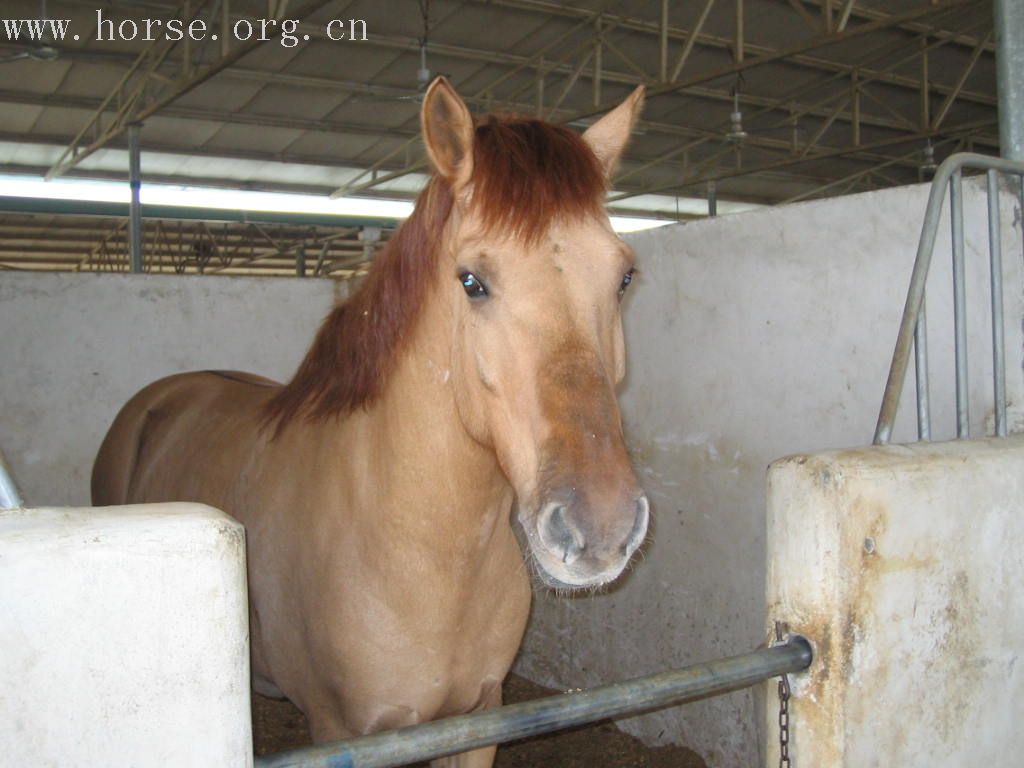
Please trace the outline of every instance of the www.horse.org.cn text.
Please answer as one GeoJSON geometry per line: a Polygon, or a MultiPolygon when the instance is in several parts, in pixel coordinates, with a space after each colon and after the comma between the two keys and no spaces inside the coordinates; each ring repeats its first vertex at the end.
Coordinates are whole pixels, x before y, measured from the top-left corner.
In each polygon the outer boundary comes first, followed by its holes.
{"type": "MultiPolygon", "coordinates": [[[[361,19],[333,19],[322,25],[302,25],[298,19],[242,18],[231,21],[227,27],[219,23],[210,23],[202,19],[163,19],[159,18],[119,19],[112,17],[102,9],[96,9],[95,22],[87,36],[97,42],[154,42],[159,41],[180,42],[187,39],[194,42],[217,41],[222,35],[239,42],[278,40],[283,47],[292,48],[315,37],[336,42],[359,42],[368,40],[366,21],[361,19]]],[[[0,19],[5,39],[10,42],[48,42],[81,41],[82,35],[71,28],[71,19],[0,19]]]]}

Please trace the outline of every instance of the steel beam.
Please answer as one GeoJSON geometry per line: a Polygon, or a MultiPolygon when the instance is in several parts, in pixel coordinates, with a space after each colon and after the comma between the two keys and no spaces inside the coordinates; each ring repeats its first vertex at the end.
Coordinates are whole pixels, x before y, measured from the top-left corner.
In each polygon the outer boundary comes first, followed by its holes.
{"type": "Polygon", "coordinates": [[[291,256],[308,246],[322,246],[328,244],[334,240],[356,233],[357,228],[351,228],[328,236],[308,240],[304,240],[291,244],[281,244],[268,237],[267,240],[272,243],[272,247],[255,253],[237,262],[209,270],[210,273],[222,272],[229,268],[241,268],[265,260],[291,256]]]}
{"type": "Polygon", "coordinates": [[[997,78],[999,101],[999,119],[1002,156],[1013,161],[1024,161],[1024,4],[1019,0],[994,0],[994,19],[997,44],[997,78]]]}
{"type": "Polygon", "coordinates": [[[832,149],[818,153],[808,157],[797,157],[771,162],[758,166],[739,169],[731,169],[703,175],[681,182],[649,186],[636,191],[612,196],[607,201],[612,204],[637,195],[658,193],[677,192],[713,180],[719,181],[725,179],[783,169],[813,161],[843,157],[865,150],[878,149],[933,138],[938,135],[957,135],[992,126],[996,121],[977,121],[952,127],[941,132],[923,131],[917,134],[879,141],[857,147],[848,147],[832,149]]]}
{"type": "Polygon", "coordinates": [[[939,109],[932,123],[933,129],[938,129],[941,125],[967,80],[992,37],[994,33],[990,32],[979,43],[972,52],[968,63],[962,72],[952,90],[946,97],[939,109]]]}
{"type": "Polygon", "coordinates": [[[850,18],[851,13],[855,4],[855,0],[845,0],[845,4],[841,10],[838,22],[836,28],[837,31],[842,32],[846,27],[850,18]]]}
{"type": "MultiPolygon", "coordinates": [[[[966,33],[962,30],[949,29],[940,31],[933,29],[926,24],[914,22],[899,24],[899,29],[917,35],[924,33],[935,34],[949,33],[954,43],[971,49],[978,44],[978,38],[966,33]]],[[[889,17],[888,13],[861,5],[856,5],[849,0],[844,0],[850,6],[850,18],[871,22],[885,19],[889,17]]],[[[822,8],[826,0],[802,0],[814,7],[822,8]]],[[[988,51],[993,52],[995,48],[990,45],[988,51]]],[[[978,0],[979,5],[988,0],[978,0]]]]}
{"type": "MultiPolygon", "coordinates": [[[[920,155],[920,150],[916,148],[901,156],[830,182],[782,200],[779,204],[784,205],[814,197],[829,190],[847,183],[856,181],[866,176],[877,173],[881,170],[901,162],[909,162],[914,158],[920,155]]],[[[947,139],[934,143],[936,149],[947,144],[952,143],[954,139],[947,139]]]]}
{"type": "MultiPolygon", "coordinates": [[[[859,38],[906,22],[949,10],[963,8],[978,0],[944,0],[927,6],[891,16],[883,20],[867,23],[840,33],[829,33],[756,57],[713,69],[679,82],[657,85],[649,89],[647,95],[649,99],[741,73],[747,70],[794,57],[799,54],[834,44],[859,38]]],[[[614,102],[609,102],[592,109],[583,110],[571,116],[567,122],[593,116],[607,111],[618,105],[614,102]]]]}
{"type": "Polygon", "coordinates": [[[859,84],[856,70],[851,77],[851,95],[853,102],[853,118],[852,122],[853,138],[853,144],[858,147],[861,142],[861,88],[859,84]]]}
{"type": "MultiPolygon", "coordinates": [[[[814,84],[803,84],[777,98],[772,104],[748,117],[748,121],[752,118],[756,119],[760,115],[789,103],[790,97],[798,93],[812,92],[840,79],[842,75],[834,74],[814,84]]],[[[674,156],[680,152],[694,148],[708,140],[702,139],[671,151],[640,166],[641,169],[648,167],[665,158],[674,156]]],[[[880,58],[884,58],[896,49],[891,46],[882,46],[880,50],[873,51],[858,67],[857,72],[863,71],[859,68],[862,64],[877,62],[880,58]]],[[[860,90],[873,100],[877,100],[864,87],[873,80],[883,78],[885,73],[875,73],[868,79],[859,79],[860,90]]],[[[916,134],[918,129],[915,125],[898,114],[894,113],[902,122],[901,126],[916,134]]],[[[897,67],[921,54],[915,52],[888,65],[890,67],[897,67]]],[[[935,40],[925,46],[924,51],[931,50],[946,44],[946,40],[935,40]]],[[[808,111],[799,111],[790,114],[785,122],[791,123],[808,111]]],[[[833,92],[824,100],[815,105],[814,109],[837,97],[838,92],[833,92]]],[[[630,171],[623,173],[622,178],[638,171],[635,167],[630,171]]],[[[718,135],[726,127],[724,123],[720,128],[718,135]]],[[[783,122],[768,128],[780,127],[783,122]]]]}
{"type": "MultiPolygon", "coordinates": [[[[570,4],[554,2],[550,0],[470,0],[476,3],[492,6],[514,8],[521,10],[574,19],[592,17],[593,12],[570,4]]],[[[926,25],[901,22],[900,18],[879,13],[872,20],[872,24],[880,23],[885,27],[913,28],[918,31],[929,30],[932,36],[947,39],[953,42],[974,46],[978,40],[945,30],[932,29],[926,25]]],[[[842,62],[814,57],[798,53],[789,56],[789,63],[806,68],[835,73],[842,72],[849,75],[854,66],[842,62]]],[[[618,21],[622,29],[656,36],[661,36],[660,24],[631,17],[625,17],[605,12],[604,17],[607,23],[618,21]]],[[[732,38],[709,34],[694,35],[694,41],[697,45],[730,51],[735,43],[732,38]]],[[[965,0],[954,4],[938,2],[911,12],[918,14],[915,18],[975,4],[980,0],[965,0]]],[[[779,54],[778,49],[745,41],[744,56],[764,57],[779,54]]],[[[893,74],[886,81],[895,86],[915,90],[920,87],[916,78],[893,74]]],[[[686,43],[692,35],[691,31],[677,27],[670,27],[668,31],[669,39],[686,43]]],[[[968,97],[981,99],[979,103],[995,103],[983,94],[970,93],[968,97]]],[[[447,48],[448,55],[458,55],[458,50],[447,48]]],[[[820,32],[820,25],[815,25],[814,29],[820,32]]],[[[863,72],[867,77],[873,73],[863,72]]]]}
{"type": "Polygon", "coordinates": [[[904,115],[900,113],[894,108],[886,102],[880,99],[868,90],[865,83],[859,83],[858,90],[861,95],[868,98],[872,103],[888,112],[900,127],[907,130],[912,131],[918,130],[919,126],[904,115]]]}
{"type": "MultiPolygon", "coordinates": [[[[592,50],[578,62],[576,68],[570,75],[554,103],[548,108],[547,119],[552,119],[553,114],[559,110],[562,104],[573,88],[586,67],[595,55],[597,49],[592,50]]],[[[595,78],[595,85],[597,81],[595,78]]]]}
{"type": "MultiPolygon", "coordinates": [[[[803,84],[798,88],[793,93],[806,92],[808,88],[815,89],[828,84],[828,83],[842,78],[842,73],[835,73],[821,82],[808,86],[803,84]]],[[[716,132],[708,132],[703,140],[686,145],[682,148],[678,148],[669,153],[668,156],[673,156],[679,152],[698,145],[712,139],[716,139],[720,137],[720,133],[716,132]]],[[[871,72],[865,82],[870,82],[876,79],[883,80],[887,79],[887,74],[884,70],[880,72],[863,69],[863,63],[857,65],[857,71],[871,72]]],[[[757,113],[758,114],[774,109],[778,109],[784,104],[789,103],[791,98],[792,94],[787,94],[782,97],[771,102],[769,106],[757,113]]],[[[925,45],[924,50],[930,50],[945,44],[948,42],[948,37],[943,39],[937,39],[925,45]]],[[[574,84],[575,80],[582,72],[582,67],[587,63],[585,59],[572,74],[570,77],[569,88],[574,84]]],[[[917,54],[915,53],[896,62],[887,66],[887,68],[894,68],[902,64],[905,60],[914,58],[917,54]]],[[[362,191],[373,186],[379,182],[373,181],[355,187],[355,191],[362,191]]],[[[365,173],[369,173],[371,170],[375,171],[379,164],[381,165],[388,159],[396,154],[396,150],[381,160],[365,173]]],[[[887,49],[899,50],[901,46],[883,46],[883,52],[880,57],[888,56],[887,49]]],[[[353,187],[348,187],[343,190],[335,191],[335,195],[353,192],[353,187]]],[[[755,137],[750,139],[749,143],[761,145],[764,140],[755,137]]],[[[400,171],[389,176],[390,179],[411,171],[407,169],[404,171],[400,171]]],[[[827,118],[832,120],[837,119],[830,113],[824,113],[827,118]]],[[[560,104],[568,90],[566,89],[556,104],[560,104]]],[[[636,167],[633,170],[622,175],[624,177],[636,172],[636,167]]],[[[687,93],[693,93],[695,89],[690,87],[687,93]]],[[[648,162],[644,167],[649,167],[654,162],[648,162]]],[[[650,123],[643,123],[648,127],[654,125],[650,123]]],[[[606,27],[605,33],[606,35],[608,30],[606,27]]],[[[866,119],[862,117],[862,121],[866,121],[866,119]]],[[[871,60],[876,62],[877,58],[871,60]]],[[[877,52],[873,52],[873,56],[877,52]]],[[[568,118],[561,118],[564,120],[568,118]]]]}
{"type": "MultiPolygon", "coordinates": [[[[466,100],[472,103],[484,93],[489,91],[523,69],[537,63],[543,62],[545,56],[551,49],[560,44],[573,33],[584,26],[592,20],[593,16],[588,14],[576,25],[544,46],[530,57],[518,62],[512,70],[493,80],[466,100]]],[[[364,184],[356,184],[367,175],[373,175],[389,160],[413,146],[418,139],[418,134],[406,141],[403,145],[388,153],[384,158],[380,158],[354,179],[350,180],[347,184],[333,191],[330,196],[333,199],[351,194],[356,190],[361,191],[371,187],[378,183],[376,179],[364,184]]],[[[552,65],[546,65],[545,73],[556,68],[552,65]]],[[[426,166],[421,160],[417,165],[426,166]]]]}
{"type": "Polygon", "coordinates": [[[129,229],[131,273],[143,273],[143,259],[142,244],[143,232],[142,213],[140,196],[141,188],[141,164],[139,138],[141,123],[133,123],[128,127],[129,149],[130,182],[129,229]]]}
{"type": "MultiPolygon", "coordinates": [[[[818,142],[831,127],[842,110],[846,108],[852,97],[848,96],[841,100],[830,116],[823,123],[811,138],[803,149],[800,154],[800,158],[806,158],[813,148],[817,146],[818,142]]],[[[855,141],[853,145],[858,146],[860,141],[855,141]]]]}
{"type": "Polygon", "coordinates": [[[714,5],[715,0],[706,0],[705,4],[695,24],[693,29],[688,36],[683,49],[672,71],[671,82],[675,82],[680,75],[692,52],[697,41],[700,39],[703,28],[714,5]]]}
{"type": "MultiPolygon", "coordinates": [[[[189,108],[168,107],[163,114],[167,116],[253,126],[270,125],[282,128],[356,134],[382,134],[411,143],[418,139],[418,132],[401,129],[376,129],[365,125],[307,120],[291,117],[223,113],[189,108]]],[[[334,165],[340,162],[352,164],[355,160],[337,157],[282,156],[278,153],[241,152],[233,150],[206,150],[198,146],[191,154],[306,164],[334,165]]],[[[27,92],[0,90],[0,102],[69,108],[89,108],[97,104],[96,100],[64,96],[48,96],[27,92]]],[[[642,124],[647,131],[688,138],[696,137],[719,138],[721,132],[650,121],[642,124]]],[[[862,115],[861,125],[896,130],[916,130],[916,126],[876,117],[862,115]]],[[[781,109],[780,100],[741,94],[741,104],[781,109]]],[[[398,176],[388,173],[365,185],[354,183],[345,188],[345,195],[363,191],[398,176]]],[[[786,141],[753,135],[748,140],[749,144],[770,149],[782,148],[786,141]]],[[[799,115],[808,114],[828,118],[831,112],[816,105],[802,107],[799,115]]],[[[406,143],[362,173],[369,176],[371,170],[387,168],[386,161],[399,153],[406,143]]],[[[32,143],[57,144],[65,142],[67,137],[55,136],[38,137],[32,143]]],[[[155,152],[182,153],[182,148],[165,145],[148,145],[150,150],[155,152]]],[[[731,98],[724,92],[708,93],[706,97],[724,101],[731,98]]],[[[20,141],[24,138],[14,134],[0,134],[0,140],[20,141]]],[[[419,162],[403,171],[412,172],[425,166],[419,162]]],[[[836,119],[853,120],[852,114],[842,113],[836,119]]],[[[532,111],[524,104],[519,111],[532,111]]],[[[872,95],[864,89],[864,94],[873,99],[872,95]]],[[[112,146],[121,146],[120,142],[114,142],[112,146]]],[[[764,113],[759,110],[753,117],[764,113]]]]}
{"type": "MultiPolygon", "coordinates": [[[[180,206],[144,205],[146,217],[154,219],[216,221],[221,222],[249,222],[256,221],[270,223],[301,224],[313,226],[346,227],[367,226],[393,227],[396,220],[373,217],[287,213],[201,208],[188,208],[180,206]]],[[[20,198],[0,196],[0,212],[13,213],[42,214],[128,218],[129,206],[124,203],[92,202],[44,198],[20,198]]]]}
{"type": "Polygon", "coordinates": [[[806,10],[802,1],[800,0],[788,0],[788,4],[798,13],[808,27],[815,32],[819,31],[820,26],[813,16],[806,10]]]}
{"type": "Polygon", "coordinates": [[[921,75],[920,79],[921,85],[919,93],[919,103],[920,109],[919,126],[922,131],[931,125],[930,112],[930,108],[931,96],[929,86],[929,49],[927,36],[922,36],[919,41],[921,49],[920,59],[921,75]]]}
{"type": "MultiPolygon", "coordinates": [[[[180,78],[169,88],[166,78],[158,72],[178,42],[166,40],[155,42],[142,51],[128,71],[78,133],[69,146],[47,174],[47,180],[60,176],[125,132],[132,122],[142,122],[233,64],[261,45],[263,41],[254,36],[252,40],[233,46],[228,53],[193,71],[191,57],[185,56],[181,62],[180,78]]],[[[294,12],[302,19],[328,4],[331,0],[310,0],[294,12]]],[[[177,18],[187,18],[200,12],[211,0],[197,0],[187,16],[182,12],[190,3],[186,0],[177,18]]]]}
{"type": "MultiPolygon", "coordinates": [[[[327,123],[277,115],[248,115],[237,113],[219,113],[209,110],[173,107],[164,110],[163,114],[191,119],[269,126],[300,130],[319,130],[360,135],[378,135],[382,132],[415,140],[416,132],[410,129],[379,129],[372,126],[333,122],[327,123]]],[[[416,96],[413,90],[371,85],[329,78],[231,68],[221,76],[232,79],[386,96],[416,96]]],[[[7,100],[12,102],[60,106],[76,106],[86,109],[94,109],[99,101],[77,97],[55,97],[31,93],[16,95],[10,91],[0,91],[0,101],[7,100]]],[[[687,88],[687,96],[727,102],[732,98],[728,89],[698,87],[687,88]]],[[[862,124],[886,128],[904,128],[905,119],[897,113],[895,122],[879,116],[862,115],[862,124]]],[[[115,61],[114,57],[105,52],[70,50],[61,53],[71,59],[115,61]]],[[[856,67],[864,79],[892,84],[892,72],[872,70],[861,62],[856,67]]],[[[633,74],[611,71],[606,66],[602,76],[606,81],[634,85],[638,79],[633,74]]],[[[537,56],[535,62],[531,59],[522,60],[511,70],[489,84],[485,90],[490,90],[513,73],[541,61],[542,56],[537,56]]],[[[758,105],[789,103],[791,99],[775,100],[744,93],[742,103],[758,105]]],[[[996,106],[996,99],[962,90],[958,95],[962,100],[996,106]]],[[[544,62],[545,74],[571,74],[573,67],[558,63],[544,62]]],[[[677,78],[695,39],[691,35],[673,71],[673,79],[677,78]]],[[[536,106],[517,103],[514,96],[500,100],[510,108],[519,111],[530,111],[536,106]]],[[[466,55],[472,54],[474,60],[487,61],[487,51],[467,51],[466,55]]],[[[483,102],[479,95],[471,94],[466,96],[468,104],[480,106],[483,102]]],[[[952,89],[933,84],[932,90],[939,94],[948,94],[952,89]]],[[[796,104],[801,113],[813,114],[815,110],[796,104]]],[[[948,39],[936,38],[931,47],[944,44],[948,39]]],[[[854,70],[844,64],[839,72],[849,74],[854,70]]],[[[605,41],[607,45],[607,32],[613,28],[610,24],[605,27],[605,41]]],[[[840,115],[839,120],[850,121],[852,116],[840,115]]],[[[705,11],[709,10],[714,0],[707,0],[705,11]]],[[[883,102],[882,106],[891,112],[891,108],[883,102]]],[[[582,72],[581,77],[588,77],[588,72],[582,72]]],[[[919,81],[911,86],[919,88],[919,81]]]]}
{"type": "Polygon", "coordinates": [[[668,78],[668,52],[669,30],[669,0],[661,0],[660,30],[659,39],[659,74],[658,78],[660,82],[666,82],[668,78]]]}
{"type": "MultiPolygon", "coordinates": [[[[292,130],[347,134],[365,136],[386,136],[403,139],[417,138],[419,132],[393,128],[382,128],[364,124],[309,119],[279,115],[247,114],[236,111],[222,112],[199,108],[168,106],[159,115],[173,118],[259,127],[271,127],[292,130]]],[[[52,95],[6,89],[0,89],[0,103],[17,104],[87,110],[92,109],[101,103],[98,99],[78,96],[52,95]]],[[[109,145],[116,145],[119,137],[111,137],[109,145]]],[[[179,153],[185,153],[185,148],[178,148],[179,153]]]]}
{"type": "Polygon", "coordinates": [[[745,58],[744,25],[745,16],[744,9],[744,0],[735,0],[735,38],[733,55],[734,61],[738,64],[742,64],[745,58]]]}
{"type": "MultiPolygon", "coordinates": [[[[562,34],[567,37],[573,32],[593,22],[596,12],[566,4],[537,0],[470,0],[474,3],[505,7],[577,20],[577,24],[562,34]]],[[[431,49],[444,55],[493,64],[505,64],[516,68],[509,76],[525,66],[536,66],[539,51],[528,58],[491,50],[475,49],[432,41],[431,49]]],[[[606,27],[619,26],[627,30],[660,36],[661,28],[659,23],[604,13],[606,27]]],[[[790,63],[809,69],[850,74],[852,66],[842,62],[799,55],[790,58],[790,63]]],[[[417,38],[388,35],[372,35],[365,45],[406,50],[418,49],[417,38]]],[[[928,30],[932,37],[947,38],[951,42],[973,46],[977,44],[976,38],[914,23],[895,26],[919,32],[928,30]]],[[[735,42],[730,38],[707,34],[692,35],[695,44],[730,51],[735,42]]],[[[885,81],[894,86],[916,90],[920,87],[916,79],[892,73],[885,81]]],[[[775,49],[746,41],[744,47],[744,56],[760,56],[775,53],[775,49]]],[[[668,37],[670,41],[689,42],[691,31],[669,26],[668,37]]],[[[981,93],[964,92],[962,98],[982,104],[994,105],[996,101],[981,93]]],[[[889,19],[888,15],[859,8],[853,14],[869,16],[874,21],[889,19]]],[[[167,3],[140,3],[136,5],[167,11],[174,6],[167,3]]],[[[311,26],[304,26],[303,30],[313,36],[322,36],[323,31],[311,26]]],[[[74,4],[93,7],[93,0],[68,0],[74,4]]],[[[75,56],[75,48],[61,48],[61,56],[75,56]]],[[[932,89],[937,93],[944,94],[941,85],[932,89]]],[[[935,4],[932,10],[942,10],[942,4],[935,4]]],[[[105,51],[104,55],[115,57],[120,55],[105,51]]],[[[257,73],[263,76],[273,77],[275,73],[257,73]]],[[[363,88],[380,88],[362,84],[363,88]]],[[[636,82],[634,77],[627,82],[636,82]]]]}

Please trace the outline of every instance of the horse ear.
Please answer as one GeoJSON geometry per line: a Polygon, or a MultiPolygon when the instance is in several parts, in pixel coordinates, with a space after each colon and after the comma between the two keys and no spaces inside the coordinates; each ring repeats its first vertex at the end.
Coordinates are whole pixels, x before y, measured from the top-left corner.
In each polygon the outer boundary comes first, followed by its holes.
{"type": "Polygon", "coordinates": [[[469,109],[444,76],[439,76],[430,85],[424,97],[421,112],[421,121],[423,137],[430,160],[438,173],[449,181],[454,189],[459,189],[467,183],[472,173],[474,125],[469,109]]]}
{"type": "Polygon", "coordinates": [[[645,88],[641,84],[622,103],[588,128],[583,134],[583,138],[598,158],[608,178],[614,174],[621,156],[642,110],[644,102],[645,88]]]}

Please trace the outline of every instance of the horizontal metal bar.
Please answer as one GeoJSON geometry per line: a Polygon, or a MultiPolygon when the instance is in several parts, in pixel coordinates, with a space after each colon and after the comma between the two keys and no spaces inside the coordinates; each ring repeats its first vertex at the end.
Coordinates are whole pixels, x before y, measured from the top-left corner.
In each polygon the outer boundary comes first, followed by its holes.
{"type": "Polygon", "coordinates": [[[909,361],[915,326],[922,302],[947,186],[952,174],[964,168],[993,169],[1016,174],[1024,174],[1024,164],[999,158],[971,153],[959,153],[950,156],[938,167],[932,184],[901,322],[887,380],[874,436],[874,444],[886,444],[890,440],[909,361]]]}
{"type": "Polygon", "coordinates": [[[24,501],[14,480],[2,451],[0,451],[0,509],[14,509],[24,507],[24,501]]]}
{"type": "Polygon", "coordinates": [[[257,758],[255,768],[388,768],[462,752],[490,745],[539,735],[588,723],[650,710],[744,688],[773,677],[805,669],[811,664],[813,656],[810,642],[796,635],[783,644],[749,653],[584,691],[501,707],[475,714],[459,716],[389,732],[257,758]]]}

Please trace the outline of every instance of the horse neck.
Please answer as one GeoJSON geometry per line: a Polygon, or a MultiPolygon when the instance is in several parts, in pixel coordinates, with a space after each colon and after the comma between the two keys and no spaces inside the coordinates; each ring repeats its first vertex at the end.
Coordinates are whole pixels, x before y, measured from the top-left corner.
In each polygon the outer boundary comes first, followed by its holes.
{"type": "Polygon", "coordinates": [[[401,353],[379,398],[366,412],[372,427],[376,455],[393,464],[387,474],[402,494],[411,494],[410,513],[420,515],[427,506],[433,507],[433,514],[446,517],[448,523],[465,523],[463,530],[479,535],[481,526],[491,528],[503,519],[507,520],[512,505],[513,493],[492,449],[480,444],[465,430],[459,415],[450,375],[451,347],[450,311],[440,291],[434,290],[425,302],[408,344],[401,353]]]}

